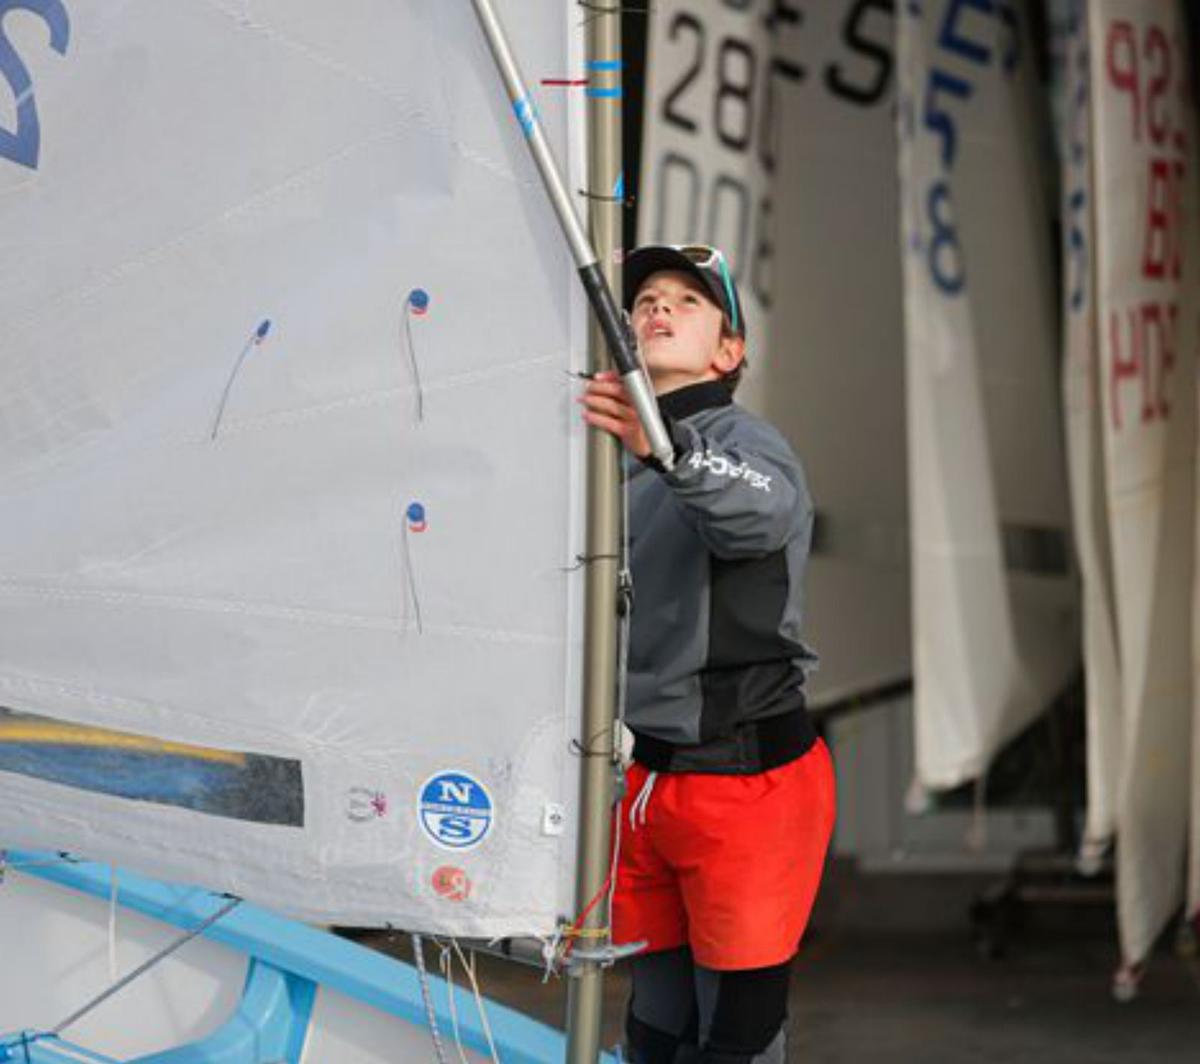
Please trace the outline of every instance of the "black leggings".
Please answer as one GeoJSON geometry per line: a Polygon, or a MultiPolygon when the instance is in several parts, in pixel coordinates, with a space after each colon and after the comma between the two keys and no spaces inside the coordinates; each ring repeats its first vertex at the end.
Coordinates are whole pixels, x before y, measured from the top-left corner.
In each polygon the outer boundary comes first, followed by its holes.
{"type": "Polygon", "coordinates": [[[783,1028],[786,1017],[790,962],[772,967],[738,971],[716,971],[695,965],[689,949],[684,948],[645,955],[632,961],[632,991],[626,1027],[630,1060],[638,1064],[781,1064],[785,1061],[783,1028]]]}

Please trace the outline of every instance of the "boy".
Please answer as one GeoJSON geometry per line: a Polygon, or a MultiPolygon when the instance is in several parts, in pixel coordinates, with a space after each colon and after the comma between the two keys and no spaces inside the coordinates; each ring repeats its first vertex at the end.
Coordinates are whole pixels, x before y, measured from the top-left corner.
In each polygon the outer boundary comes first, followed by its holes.
{"type": "Polygon", "coordinates": [[[598,374],[581,398],[585,421],[616,436],[636,459],[630,471],[630,542],[635,601],[631,624],[626,721],[634,736],[633,763],[621,809],[620,848],[612,917],[614,942],[649,941],[648,949],[632,962],[633,989],[626,1026],[631,1059],[642,1064],[677,1061],[782,1063],[789,969],[815,897],[834,818],[834,788],[829,754],[807,719],[802,683],[815,658],[800,640],[802,585],[814,511],[798,461],[776,429],[731,402],[745,356],[745,326],[735,287],[722,253],[712,248],[650,246],[635,250],[625,261],[626,303],[677,457],[671,472],[649,458],[648,443],[616,373],[598,374]]]}

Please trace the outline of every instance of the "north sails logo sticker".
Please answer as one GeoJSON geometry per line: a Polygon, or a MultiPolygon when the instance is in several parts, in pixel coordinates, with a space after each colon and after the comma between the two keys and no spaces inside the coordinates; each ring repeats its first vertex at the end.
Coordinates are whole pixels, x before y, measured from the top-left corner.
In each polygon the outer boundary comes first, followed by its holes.
{"type": "Polygon", "coordinates": [[[455,771],[443,771],[429,778],[419,791],[418,814],[421,825],[430,840],[440,847],[452,850],[469,850],[480,844],[490,832],[494,819],[492,798],[482,783],[466,773],[455,771]]]}
{"type": "Polygon", "coordinates": [[[771,477],[757,472],[744,463],[735,462],[721,455],[714,454],[708,449],[702,453],[696,452],[687,460],[693,468],[706,468],[715,475],[745,480],[751,487],[770,493],[771,477]]]}

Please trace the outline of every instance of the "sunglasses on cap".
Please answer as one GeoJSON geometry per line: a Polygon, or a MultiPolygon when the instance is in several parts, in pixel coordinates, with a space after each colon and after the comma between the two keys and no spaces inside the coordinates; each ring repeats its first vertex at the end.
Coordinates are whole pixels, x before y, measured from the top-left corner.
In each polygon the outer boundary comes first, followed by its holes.
{"type": "Polygon", "coordinates": [[[740,322],[738,301],[734,291],[732,279],[726,258],[721,250],[712,246],[696,244],[670,245],[692,263],[701,269],[710,270],[717,267],[724,287],[730,316],[732,329],[735,333],[739,331],[740,322]]]}

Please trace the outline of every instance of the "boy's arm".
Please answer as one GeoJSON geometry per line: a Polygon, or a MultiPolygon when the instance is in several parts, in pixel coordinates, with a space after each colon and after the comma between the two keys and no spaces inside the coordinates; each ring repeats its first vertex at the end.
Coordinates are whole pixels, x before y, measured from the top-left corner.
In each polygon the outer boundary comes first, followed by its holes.
{"type": "Polygon", "coordinates": [[[650,449],[635,413],[614,373],[604,372],[597,374],[580,398],[585,422],[620,439],[632,454],[659,471],[694,521],[698,533],[715,555],[729,558],[765,554],[782,547],[792,536],[810,528],[814,510],[799,466],[784,440],[773,429],[754,421],[744,425],[743,437],[717,442],[700,433],[693,425],[666,420],[676,451],[676,466],[668,472],[650,458],[650,449]]]}
{"type": "Polygon", "coordinates": [[[668,429],[676,446],[677,462],[672,470],[657,469],[694,521],[698,533],[715,555],[729,558],[764,554],[781,548],[791,537],[810,528],[814,510],[799,466],[782,439],[774,439],[766,429],[743,432],[726,441],[715,441],[687,423],[668,423],[668,429]]]}

